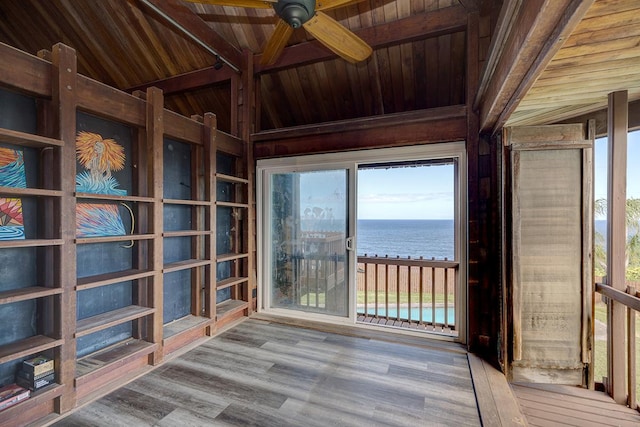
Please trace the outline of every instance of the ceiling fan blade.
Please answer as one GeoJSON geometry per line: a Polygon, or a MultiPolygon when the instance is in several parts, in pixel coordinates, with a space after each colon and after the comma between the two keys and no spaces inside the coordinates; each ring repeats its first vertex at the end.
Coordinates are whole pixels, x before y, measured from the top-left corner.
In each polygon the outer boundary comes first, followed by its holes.
{"type": "Polygon", "coordinates": [[[332,9],[362,2],[363,0],[317,0],[316,5],[316,10],[319,11],[332,9]]]}
{"type": "Polygon", "coordinates": [[[332,51],[351,63],[355,63],[364,60],[370,56],[372,52],[372,48],[365,42],[352,32],[330,17],[322,12],[317,12],[315,16],[310,20],[303,24],[304,28],[319,41],[332,51]]]}
{"type": "Polygon", "coordinates": [[[277,0],[185,0],[194,3],[200,3],[214,5],[229,6],[249,8],[271,8],[273,3],[277,2],[277,0]]]}
{"type": "Polygon", "coordinates": [[[281,19],[279,19],[274,31],[274,32],[264,48],[261,60],[261,65],[270,65],[274,63],[280,55],[294,30],[291,26],[281,19]]]}

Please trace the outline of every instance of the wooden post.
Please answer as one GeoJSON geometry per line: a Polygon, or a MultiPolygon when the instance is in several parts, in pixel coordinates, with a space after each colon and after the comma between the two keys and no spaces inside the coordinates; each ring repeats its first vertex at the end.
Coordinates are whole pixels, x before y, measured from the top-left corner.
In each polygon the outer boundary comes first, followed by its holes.
{"type": "Polygon", "coordinates": [[[58,380],[64,387],[64,391],[56,403],[56,412],[63,413],[76,407],[75,375],[76,367],[76,343],[75,339],[76,321],[76,307],[77,297],[75,289],[76,279],[76,246],[75,242],[76,220],[75,181],[76,167],[75,144],[76,122],[76,96],[77,64],[75,50],[62,44],[56,44],[52,50],[52,104],[57,110],[56,135],[64,144],[61,156],[53,160],[61,167],[61,189],[63,193],[60,204],[61,216],[60,223],[61,237],[64,242],[60,250],[60,258],[58,276],[63,291],[60,296],[59,311],[56,316],[58,323],[55,329],[64,343],[56,353],[56,364],[59,370],[58,380]]]}
{"type": "Polygon", "coordinates": [[[207,113],[204,117],[204,130],[203,141],[204,145],[205,183],[205,200],[209,202],[208,213],[205,218],[205,225],[204,229],[211,232],[210,236],[205,241],[205,259],[211,260],[211,264],[205,268],[205,299],[204,303],[205,311],[205,317],[212,319],[211,325],[206,332],[211,336],[215,330],[216,310],[216,273],[217,269],[216,258],[216,217],[217,211],[215,202],[216,198],[216,184],[217,182],[215,174],[216,168],[216,136],[217,120],[215,115],[211,113],[207,113]]]}
{"type": "Polygon", "coordinates": [[[162,361],[163,357],[163,229],[163,136],[164,129],[163,122],[163,95],[160,89],[153,87],[147,89],[146,120],[147,147],[147,157],[148,161],[147,178],[153,200],[151,211],[151,233],[155,234],[150,246],[150,267],[153,271],[151,278],[150,296],[149,301],[151,305],[155,310],[148,334],[150,341],[156,344],[157,348],[150,356],[150,363],[156,365],[162,361]]]}
{"type": "MultiPolygon", "coordinates": [[[[626,90],[609,94],[608,125],[608,189],[607,198],[608,202],[607,217],[607,284],[618,290],[625,291],[626,209],[627,136],[628,130],[628,96],[626,90]]],[[[618,404],[626,404],[625,371],[625,306],[610,299],[608,309],[608,352],[609,358],[607,391],[618,404]]]]}

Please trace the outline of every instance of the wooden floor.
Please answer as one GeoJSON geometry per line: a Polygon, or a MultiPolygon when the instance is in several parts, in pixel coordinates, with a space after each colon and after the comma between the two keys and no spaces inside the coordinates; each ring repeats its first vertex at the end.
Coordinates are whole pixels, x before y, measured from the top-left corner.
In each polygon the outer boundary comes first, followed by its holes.
{"type": "Polygon", "coordinates": [[[466,353],[455,347],[448,351],[443,343],[431,347],[337,334],[254,319],[249,319],[110,394],[82,408],[57,422],[56,426],[250,426],[433,426],[481,426],[466,353]]]}
{"type": "Polygon", "coordinates": [[[529,426],[570,426],[587,427],[606,426],[635,427],[640,426],[640,415],[637,411],[616,403],[604,393],[568,386],[529,384],[511,384],[522,411],[525,415],[529,426]]]}

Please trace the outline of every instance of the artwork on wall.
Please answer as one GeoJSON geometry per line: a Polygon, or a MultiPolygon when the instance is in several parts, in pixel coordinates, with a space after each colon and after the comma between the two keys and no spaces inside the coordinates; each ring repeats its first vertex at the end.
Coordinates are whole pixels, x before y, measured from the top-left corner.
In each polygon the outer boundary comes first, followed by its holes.
{"type": "Polygon", "coordinates": [[[76,149],[77,159],[79,164],[86,169],[76,175],[76,191],[87,193],[117,195],[123,196],[127,194],[127,191],[119,188],[119,184],[111,172],[122,170],[125,165],[125,155],[124,148],[112,139],[103,139],[101,135],[84,131],[80,131],[76,138],[76,149]]]}
{"type": "Polygon", "coordinates": [[[77,237],[94,237],[117,236],[126,234],[122,219],[117,204],[99,203],[78,203],[76,206],[76,233],[77,237]]]}
{"type": "Polygon", "coordinates": [[[26,188],[26,177],[24,165],[23,152],[12,148],[0,147],[0,186],[11,187],[26,188]]]}
{"type": "MultiPolygon", "coordinates": [[[[12,240],[25,239],[25,235],[22,208],[22,202],[20,198],[0,198],[0,240],[12,240]]],[[[26,178],[23,155],[23,151],[11,148],[0,147],[0,186],[9,187],[26,188],[26,178]]]]}
{"type": "Polygon", "coordinates": [[[22,202],[20,198],[0,198],[0,240],[14,240],[25,239],[24,226],[22,211],[22,202]]]}

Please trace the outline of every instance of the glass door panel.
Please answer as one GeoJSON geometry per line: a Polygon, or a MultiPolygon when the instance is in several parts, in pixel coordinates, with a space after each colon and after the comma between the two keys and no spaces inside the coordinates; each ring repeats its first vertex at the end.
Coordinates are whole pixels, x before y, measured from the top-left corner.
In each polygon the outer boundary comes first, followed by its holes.
{"type": "Polygon", "coordinates": [[[348,197],[349,175],[346,169],[276,173],[270,174],[269,214],[270,258],[270,307],[305,311],[345,317],[349,315],[348,256],[347,252],[348,224],[348,197]]]}

